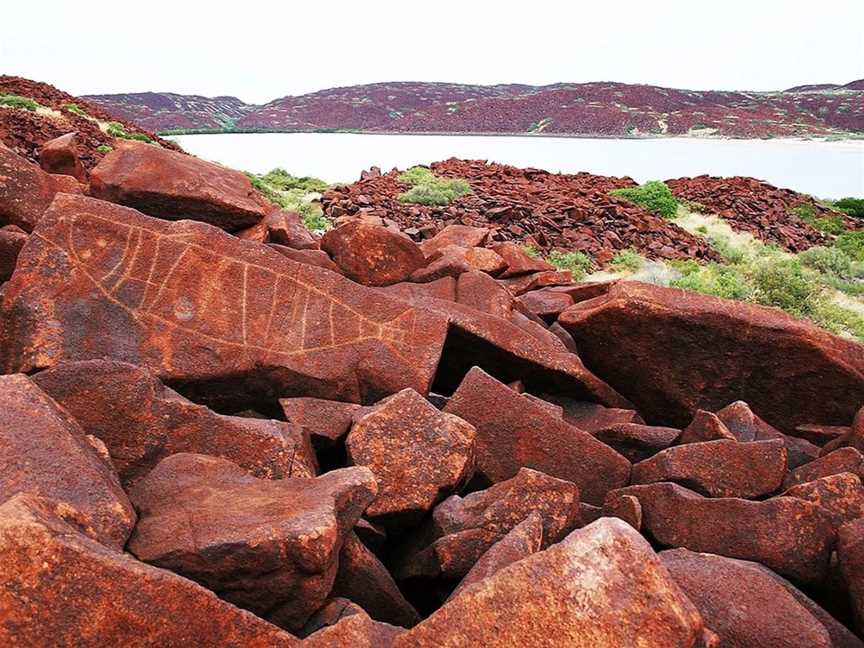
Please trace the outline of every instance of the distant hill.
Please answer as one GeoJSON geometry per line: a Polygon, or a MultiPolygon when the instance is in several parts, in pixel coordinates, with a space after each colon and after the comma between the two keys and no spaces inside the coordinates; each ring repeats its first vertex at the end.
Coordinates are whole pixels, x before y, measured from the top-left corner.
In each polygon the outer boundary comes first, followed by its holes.
{"type": "Polygon", "coordinates": [[[850,136],[864,133],[864,79],[841,86],[833,84],[806,85],[777,92],[698,91],[609,82],[536,86],[513,84],[488,86],[444,83],[407,82],[379,83],[323,90],[300,96],[285,96],[260,106],[247,104],[234,97],[206,97],[161,93],[93,95],[86,97],[112,112],[156,132],[196,130],[223,131],[235,130],[306,131],[337,130],[393,132],[557,134],[618,137],[656,135],[713,136],[748,138],[814,136],[850,136]]]}

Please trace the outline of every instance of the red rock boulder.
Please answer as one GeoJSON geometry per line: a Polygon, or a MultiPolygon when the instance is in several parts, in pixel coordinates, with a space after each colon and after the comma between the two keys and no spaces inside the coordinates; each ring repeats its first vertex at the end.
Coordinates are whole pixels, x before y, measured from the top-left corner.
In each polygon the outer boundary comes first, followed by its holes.
{"type": "Polygon", "coordinates": [[[39,153],[39,162],[42,169],[51,174],[66,175],[74,177],[79,182],[86,183],[87,177],[77,153],[77,133],[71,132],[45,142],[42,146],[39,153]]]}
{"type": "Polygon", "coordinates": [[[411,280],[417,282],[428,282],[448,276],[457,277],[467,272],[478,271],[491,275],[497,275],[507,267],[503,259],[492,250],[484,248],[466,248],[452,245],[440,248],[433,253],[432,257],[427,257],[428,264],[411,274],[411,280]]]}
{"type": "Polygon", "coordinates": [[[407,280],[412,273],[425,265],[425,259],[421,250],[410,238],[382,227],[367,224],[358,220],[347,223],[327,232],[321,240],[321,248],[328,253],[344,275],[358,283],[369,286],[385,286],[407,280]]]}
{"type": "Polygon", "coordinates": [[[431,238],[422,242],[419,247],[428,259],[436,252],[448,246],[458,246],[463,248],[482,247],[486,242],[490,233],[489,229],[456,224],[452,224],[445,227],[431,238]]]}
{"type": "Polygon", "coordinates": [[[315,631],[307,636],[301,644],[303,648],[390,648],[397,636],[403,632],[403,628],[374,620],[359,606],[344,598],[332,598],[309,620],[308,626],[316,626],[315,631]]]}
{"type": "MultiPolygon", "coordinates": [[[[39,167],[0,144],[0,225],[14,225],[27,232],[32,231],[54,198],[57,192],[70,190],[58,180],[58,176],[54,176],[45,172],[39,167]]],[[[77,187],[77,182],[72,181],[77,187]]]]}
{"type": "Polygon", "coordinates": [[[847,472],[823,477],[794,486],[783,493],[784,496],[795,497],[815,503],[830,513],[834,525],[839,528],[846,522],[864,517],[864,487],[860,478],[854,474],[847,472]]]}
{"type": "Polygon", "coordinates": [[[838,535],[837,554],[840,567],[847,586],[855,617],[856,628],[860,633],[864,633],[864,517],[844,524],[839,530],[838,535]]]}
{"type": "Polygon", "coordinates": [[[593,436],[617,451],[630,461],[634,463],[640,462],[671,446],[681,436],[681,430],[674,428],[651,426],[635,423],[618,423],[593,432],[593,436]]]}
{"type": "Polygon", "coordinates": [[[190,219],[205,222],[229,231],[237,231],[261,221],[274,208],[253,187],[248,178],[240,172],[179,152],[140,142],[118,142],[113,151],[106,155],[90,173],[90,194],[94,197],[127,206],[154,217],[170,220],[190,219]]]}
{"type": "Polygon", "coordinates": [[[507,265],[506,270],[501,274],[501,278],[509,278],[538,272],[549,271],[554,271],[554,267],[542,260],[528,255],[522,247],[514,243],[508,242],[492,246],[492,250],[504,259],[507,265]]]}
{"type": "Polygon", "coordinates": [[[842,447],[852,447],[864,453],[864,406],[856,414],[849,429],[841,436],[826,444],[822,451],[823,455],[842,447]]]}
{"type": "Polygon", "coordinates": [[[28,234],[15,225],[8,225],[0,227],[0,284],[11,278],[16,266],[17,258],[28,238],[28,234]]]}
{"type": "Polygon", "coordinates": [[[827,476],[849,472],[864,480],[864,456],[856,449],[849,447],[836,450],[829,453],[788,473],[783,482],[783,488],[788,489],[796,485],[812,481],[827,476]]]}

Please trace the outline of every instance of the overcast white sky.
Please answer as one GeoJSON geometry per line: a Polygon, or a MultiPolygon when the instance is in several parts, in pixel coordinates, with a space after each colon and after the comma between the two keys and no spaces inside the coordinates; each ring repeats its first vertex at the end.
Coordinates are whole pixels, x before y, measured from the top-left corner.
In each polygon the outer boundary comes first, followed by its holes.
{"type": "Polygon", "coordinates": [[[475,2],[464,0],[338,2],[331,0],[305,2],[246,0],[239,2],[152,0],[132,3],[121,0],[0,0],[0,72],[46,81],[73,94],[125,92],[153,90],[210,95],[229,94],[257,104],[288,94],[299,94],[329,87],[381,81],[445,81],[487,84],[517,82],[535,84],[608,80],[698,89],[775,90],[806,83],[845,82],[864,77],[864,1],[648,1],[475,2]]]}

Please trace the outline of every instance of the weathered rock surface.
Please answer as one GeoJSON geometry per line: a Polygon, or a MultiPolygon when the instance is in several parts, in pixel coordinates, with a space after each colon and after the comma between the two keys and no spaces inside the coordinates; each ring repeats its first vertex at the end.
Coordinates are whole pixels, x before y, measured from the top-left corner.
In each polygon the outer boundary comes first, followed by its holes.
{"type": "Polygon", "coordinates": [[[146,367],[163,380],[206,403],[232,401],[236,409],[275,397],[295,394],[351,401],[371,401],[409,386],[424,394],[429,389],[447,328],[446,317],[433,315],[359,286],[338,275],[285,259],[265,246],[241,241],[205,224],[188,221],[174,223],[148,218],[133,210],[90,199],[63,194],[53,203],[37,230],[38,235],[19,258],[19,265],[3,296],[2,311],[7,324],[3,341],[7,371],[27,371],[52,366],[63,360],[111,358],[146,367]]]}
{"type": "MultiPolygon", "coordinates": [[[[728,428],[716,414],[702,410],[697,410],[692,420],[683,431],[678,440],[678,444],[686,444],[720,440],[735,440],[738,438],[728,428]]],[[[743,441],[749,441],[754,439],[737,439],[743,441]]]]}
{"type": "Polygon", "coordinates": [[[619,495],[633,495],[639,500],[642,510],[642,529],[663,546],[682,548],[759,562],[780,574],[804,582],[820,582],[827,573],[829,557],[836,535],[830,514],[814,503],[791,497],[776,497],[763,501],[753,501],[736,498],[706,498],[677,484],[659,483],[626,487],[615,492],[619,495]]]}
{"type": "Polygon", "coordinates": [[[609,407],[591,401],[577,400],[571,397],[553,394],[542,394],[542,398],[562,407],[564,420],[569,423],[593,435],[603,429],[614,425],[635,423],[640,424],[646,423],[635,410],[619,407],[609,407]]]}
{"type": "Polygon", "coordinates": [[[409,238],[385,228],[367,224],[360,221],[353,221],[327,232],[321,240],[321,248],[327,252],[345,275],[358,283],[370,286],[385,286],[407,280],[412,273],[425,265],[425,258],[419,247],[409,238]]]}
{"type": "Polygon", "coordinates": [[[448,276],[457,277],[466,272],[479,271],[491,275],[499,275],[507,266],[506,262],[494,251],[486,248],[468,248],[452,245],[440,248],[433,253],[431,257],[427,257],[428,264],[412,273],[411,280],[418,282],[427,282],[448,276]]]}
{"type": "Polygon", "coordinates": [[[633,402],[650,423],[683,427],[697,409],[716,411],[737,398],[746,401],[760,417],[779,429],[791,431],[801,423],[848,424],[864,397],[864,347],[835,336],[776,310],[638,282],[618,282],[603,296],[576,304],[560,315],[559,322],[573,335],[585,364],[633,402]],[[614,351],[626,339],[630,361],[624,363],[614,351]]]}
{"type": "Polygon", "coordinates": [[[332,261],[327,253],[319,249],[296,249],[277,244],[270,243],[269,247],[283,256],[299,263],[320,267],[337,273],[341,273],[339,267],[332,261]]]}
{"type": "Polygon", "coordinates": [[[298,426],[278,421],[220,415],[179,395],[143,369],[126,363],[104,360],[63,362],[34,376],[33,381],[76,418],[85,430],[105,443],[122,483],[127,487],[145,475],[167,456],[181,452],[211,455],[232,461],[256,477],[274,479],[293,477],[315,477],[316,461],[307,436],[298,426]]]}
{"type": "Polygon", "coordinates": [[[72,176],[80,182],[86,182],[87,178],[77,152],[77,133],[71,132],[46,142],[42,145],[39,155],[39,162],[42,169],[48,173],[72,176]]]}
{"type": "Polygon", "coordinates": [[[783,482],[783,488],[788,489],[794,486],[828,476],[847,472],[855,474],[864,481],[864,455],[852,447],[835,450],[811,462],[799,467],[788,473],[783,482]]]}
{"type": "Polygon", "coordinates": [[[786,472],[786,449],[781,439],[746,443],[733,440],[722,440],[693,443],[669,448],[633,466],[631,474],[631,484],[644,484],[658,482],[677,482],[708,497],[735,497],[749,499],[772,493],[780,487],[786,472]]]}
{"type": "Polygon", "coordinates": [[[302,223],[300,213],[276,209],[267,214],[261,222],[267,228],[269,241],[295,250],[318,250],[320,246],[318,241],[302,223]]]}
{"type": "Polygon", "coordinates": [[[58,192],[70,190],[66,185],[61,185],[57,177],[45,172],[37,165],[17,155],[0,143],[0,225],[14,225],[27,232],[32,231],[58,192]]]}
{"type": "Polygon", "coordinates": [[[511,390],[478,368],[474,368],[468,374],[443,410],[467,421],[477,428],[476,451],[477,474],[490,482],[499,482],[513,477],[521,467],[528,467],[576,483],[585,502],[601,505],[607,491],[626,485],[629,479],[630,463],[622,456],[590,435],[552,415],[543,407],[511,390]]]}
{"type": "Polygon", "coordinates": [[[254,190],[248,178],[243,173],[188,155],[144,143],[118,141],[114,148],[90,173],[90,193],[94,197],[127,206],[154,217],[171,220],[191,219],[205,222],[229,231],[236,231],[257,223],[273,210],[272,206],[254,190]]]}
{"type": "Polygon", "coordinates": [[[703,631],[701,615],[682,593],[645,540],[623,522],[612,518],[604,518],[569,535],[565,540],[542,552],[529,556],[466,588],[425,620],[396,639],[394,646],[483,646],[490,648],[520,646],[558,646],[594,648],[632,646],[694,647],[703,631]]]}
{"type": "Polygon", "coordinates": [[[608,445],[623,455],[631,462],[636,463],[644,460],[671,446],[681,436],[681,430],[674,428],[651,426],[635,423],[618,423],[598,430],[592,434],[600,441],[608,445]]]}
{"type": "Polygon", "coordinates": [[[23,374],[0,376],[0,503],[20,492],[38,496],[50,501],[85,533],[107,546],[122,549],[136,521],[136,514],[109,463],[100,456],[76,421],[23,374]]]}
{"type": "Polygon", "coordinates": [[[864,406],[857,412],[848,431],[843,435],[825,445],[822,451],[822,455],[842,447],[852,447],[864,453],[864,406]]]}
{"type": "Polygon", "coordinates": [[[512,311],[514,298],[510,292],[485,273],[477,271],[463,273],[458,277],[456,289],[456,301],[472,308],[505,320],[509,318],[512,311]]]}
{"type": "Polygon", "coordinates": [[[0,284],[6,281],[13,275],[19,253],[27,241],[28,237],[27,233],[15,225],[5,225],[0,228],[0,284]]]}
{"type": "Polygon", "coordinates": [[[441,249],[450,246],[457,246],[465,248],[480,247],[488,240],[490,229],[454,224],[445,227],[431,238],[420,243],[420,247],[424,254],[428,258],[441,249]]]}
{"type": "Polygon", "coordinates": [[[434,509],[430,528],[420,535],[397,562],[394,573],[398,579],[443,574],[450,577],[463,577],[484,553],[531,513],[536,512],[542,517],[544,546],[548,546],[560,540],[580,523],[579,490],[575,484],[523,467],[513,478],[495,485],[486,490],[472,493],[464,497],[453,495],[434,509]]]}
{"type": "Polygon", "coordinates": [[[367,468],[351,468],[334,471],[315,479],[262,480],[252,477],[231,461],[202,455],[176,454],[165,459],[130,491],[130,497],[141,515],[128,549],[143,561],[174,571],[204,585],[223,598],[289,629],[299,629],[328,596],[335,577],[342,542],[376,492],[374,478],[367,468]]]}
{"type": "Polygon", "coordinates": [[[503,258],[507,265],[506,270],[501,274],[501,278],[509,278],[537,272],[549,271],[553,271],[554,267],[539,258],[535,258],[528,255],[523,248],[514,243],[507,242],[492,246],[492,248],[497,254],[503,258]]]}
{"type": "Polygon", "coordinates": [[[842,573],[847,586],[855,617],[855,622],[858,632],[864,634],[864,517],[844,524],[838,531],[837,555],[842,573]]]}
{"type": "Polygon", "coordinates": [[[362,407],[358,404],[314,398],[302,397],[279,399],[280,405],[288,421],[305,429],[312,438],[313,443],[317,446],[326,446],[338,441],[347,435],[351,425],[353,416],[361,411],[362,407]]]}
{"type": "Polygon", "coordinates": [[[601,513],[601,517],[615,517],[622,520],[627,523],[637,531],[641,531],[642,521],[642,510],[640,501],[634,495],[618,495],[615,491],[609,494],[604,502],[601,513]]]}
{"type": "Polygon", "coordinates": [[[421,620],[416,610],[404,597],[385,566],[379,560],[358,538],[353,531],[346,536],[339,554],[338,569],[330,594],[331,597],[342,597],[348,599],[363,608],[373,619],[397,626],[411,627],[421,620]]]}
{"type": "Polygon", "coordinates": [[[300,644],[289,634],[245,611],[238,609],[197,584],[170,572],[144,564],[119,551],[110,549],[82,534],[51,513],[44,502],[26,495],[17,495],[0,506],[0,627],[0,645],[21,648],[43,648],[47,646],[74,646],[78,648],[103,648],[107,646],[124,646],[194,648],[205,646],[217,648],[287,648],[300,644]]]}
{"type": "Polygon", "coordinates": [[[527,292],[516,299],[516,304],[521,308],[530,313],[539,317],[548,323],[554,322],[560,313],[564,311],[574,303],[572,298],[566,293],[540,289],[527,292]]]}
{"type": "Polygon", "coordinates": [[[698,553],[684,549],[674,549],[659,553],[661,561],[692,603],[698,608],[706,624],[722,638],[722,645],[744,648],[832,648],[833,643],[829,634],[822,624],[759,564],[706,553],[698,553]]]}
{"type": "Polygon", "coordinates": [[[406,389],[388,398],[357,419],[347,437],[346,446],[349,462],[354,465],[367,467],[372,470],[378,485],[378,495],[365,511],[368,517],[383,524],[400,526],[416,523],[440,501],[454,492],[469,480],[474,471],[474,449],[476,432],[473,425],[452,414],[441,412],[414,390],[406,389]]]}
{"type": "Polygon", "coordinates": [[[300,645],[304,648],[389,648],[397,636],[403,632],[403,628],[375,621],[360,607],[345,598],[333,598],[313,616],[309,623],[319,625],[315,632],[306,637],[300,645]]]}
{"type": "Polygon", "coordinates": [[[834,524],[838,528],[846,522],[864,517],[864,487],[860,478],[854,474],[847,472],[823,477],[805,483],[794,486],[784,492],[784,496],[794,497],[815,503],[830,513],[834,524]]]}

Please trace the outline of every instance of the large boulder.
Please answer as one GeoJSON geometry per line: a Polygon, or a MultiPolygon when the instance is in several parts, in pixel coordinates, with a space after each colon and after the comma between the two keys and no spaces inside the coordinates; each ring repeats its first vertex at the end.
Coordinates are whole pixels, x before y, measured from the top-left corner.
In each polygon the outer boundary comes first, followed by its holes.
{"type": "Polygon", "coordinates": [[[619,648],[623,646],[654,646],[666,648],[692,648],[703,635],[703,622],[699,613],[674,582],[648,543],[624,523],[613,518],[604,518],[571,534],[563,541],[544,551],[529,556],[466,588],[422,622],[396,639],[394,646],[401,648],[432,646],[502,648],[517,646],[540,646],[578,648],[619,648]]]}
{"type": "Polygon", "coordinates": [[[689,599],[700,611],[706,624],[722,638],[722,644],[739,648],[834,648],[831,636],[819,620],[778,582],[779,578],[769,576],[767,569],[756,563],[682,549],[662,551],[659,558],[689,599]]]}
{"type": "Polygon", "coordinates": [[[197,648],[201,646],[216,648],[289,648],[300,644],[294,637],[248,612],[239,609],[202,587],[173,573],[144,564],[119,551],[110,549],[84,535],[52,513],[42,500],[19,494],[0,506],[0,645],[19,648],[44,648],[48,646],[73,646],[77,648],[103,648],[107,646],[134,646],[144,648],[197,648]]]}
{"type": "Polygon", "coordinates": [[[69,187],[55,176],[45,172],[37,165],[22,157],[0,144],[0,225],[14,225],[27,232],[32,231],[54,198],[58,191],[71,191],[69,187]]]}
{"type": "Polygon", "coordinates": [[[349,401],[374,401],[408,386],[426,394],[434,374],[447,330],[447,317],[431,314],[358,285],[336,274],[289,260],[263,245],[245,242],[205,224],[189,221],[175,223],[149,218],[133,210],[84,197],[60,194],[37,227],[38,234],[19,256],[18,267],[3,296],[2,311],[6,326],[2,343],[7,371],[29,371],[50,367],[63,360],[109,358],[141,365],[197,401],[237,409],[259,403],[270,405],[274,397],[298,394],[349,401]]]}
{"type": "Polygon", "coordinates": [[[220,415],[205,407],[191,402],[164,385],[144,369],[125,363],[107,360],[92,360],[76,362],[63,362],[34,376],[33,381],[76,418],[86,432],[100,439],[106,446],[122,483],[127,487],[145,475],[167,456],[182,452],[218,456],[234,462],[254,476],[264,478],[311,477],[316,474],[316,461],[306,433],[299,426],[279,421],[220,415]]]}
{"type": "Polygon", "coordinates": [[[469,480],[474,470],[474,449],[476,432],[473,425],[452,414],[440,412],[415,390],[406,389],[386,399],[356,421],[345,442],[350,464],[371,468],[378,485],[378,494],[366,511],[366,516],[387,526],[415,524],[440,501],[454,492],[469,480]]]}
{"type": "Polygon", "coordinates": [[[476,428],[476,474],[492,483],[512,478],[522,467],[528,467],[574,483],[578,486],[583,500],[596,505],[602,504],[606,492],[628,484],[631,464],[622,455],[585,432],[552,415],[540,404],[515,392],[480,369],[475,367],[467,375],[443,410],[466,420],[476,428]]]}
{"type": "Polygon", "coordinates": [[[562,313],[558,321],[573,335],[585,364],[635,403],[650,423],[685,427],[697,409],[715,411],[738,399],[745,400],[759,416],[782,431],[792,432],[797,425],[815,422],[847,426],[864,397],[864,346],[836,337],[806,322],[793,319],[778,310],[639,282],[620,282],[610,287],[607,294],[576,304],[562,313]],[[621,356],[621,340],[626,340],[627,362],[621,356]]]}
{"type": "Polygon", "coordinates": [[[457,246],[465,248],[480,247],[488,240],[490,229],[457,224],[453,224],[445,227],[431,238],[420,243],[420,248],[427,258],[432,257],[434,253],[448,246],[457,246]]]}
{"type": "Polygon", "coordinates": [[[130,491],[130,496],[141,516],[127,548],[141,560],[182,574],[216,592],[220,597],[289,629],[299,629],[328,596],[335,577],[342,543],[376,492],[374,478],[367,468],[351,468],[334,471],[314,479],[263,480],[252,477],[230,461],[201,455],[175,454],[165,459],[130,491]]]}
{"type": "Polygon", "coordinates": [[[820,583],[827,574],[830,555],[836,536],[830,513],[812,502],[792,497],[775,497],[762,501],[754,501],[737,498],[707,498],[672,482],[624,487],[609,496],[633,495],[639,500],[642,512],[642,529],[664,547],[678,547],[759,562],[780,574],[805,583],[820,583]]]}
{"type": "Polygon", "coordinates": [[[169,220],[191,219],[205,222],[229,231],[240,230],[258,222],[275,209],[253,188],[249,179],[242,173],[183,153],[139,142],[118,142],[113,151],[106,155],[90,173],[90,193],[94,197],[134,208],[148,215],[169,220]]]}
{"type": "Polygon", "coordinates": [[[28,239],[27,233],[20,228],[14,225],[5,225],[0,228],[0,283],[7,281],[13,275],[16,265],[18,256],[28,239]]]}
{"type": "Polygon", "coordinates": [[[386,228],[368,224],[357,219],[327,232],[321,240],[321,248],[328,253],[346,276],[359,283],[369,286],[385,286],[407,280],[412,273],[425,265],[425,258],[419,247],[409,238],[386,228]]]}
{"type": "Polygon", "coordinates": [[[97,453],[104,448],[95,447],[75,420],[62,408],[25,376],[20,374],[0,376],[0,503],[21,492],[41,497],[69,513],[69,517],[83,532],[108,546],[122,549],[137,519],[134,511],[107,459],[97,453]]]}
{"type": "Polygon", "coordinates": [[[77,153],[77,133],[71,132],[45,142],[40,148],[39,157],[39,163],[42,169],[49,173],[72,176],[80,182],[87,182],[87,177],[77,153]]]}

